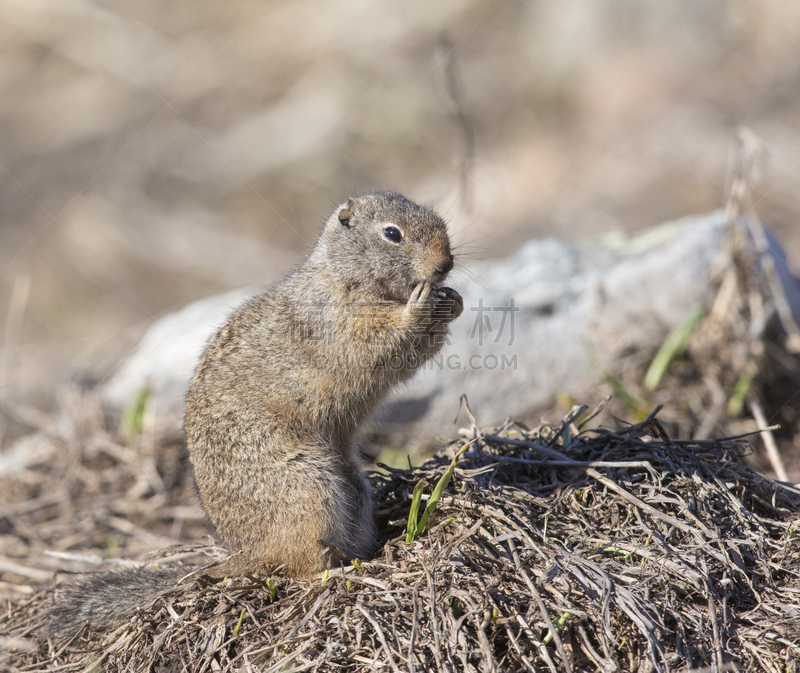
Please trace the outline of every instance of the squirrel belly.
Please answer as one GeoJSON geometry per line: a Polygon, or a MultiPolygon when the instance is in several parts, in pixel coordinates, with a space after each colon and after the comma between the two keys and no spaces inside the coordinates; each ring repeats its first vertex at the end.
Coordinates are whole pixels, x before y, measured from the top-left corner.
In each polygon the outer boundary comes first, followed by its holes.
{"type": "MultiPolygon", "coordinates": [[[[217,569],[225,575],[270,571],[281,565],[290,576],[304,576],[324,569],[340,557],[369,559],[376,550],[378,535],[372,511],[372,492],[362,470],[358,429],[397,384],[408,379],[445,344],[449,323],[461,314],[464,302],[455,290],[441,285],[454,265],[445,222],[433,211],[398,194],[381,192],[349,199],[331,214],[306,261],[269,292],[255,297],[236,310],[209,341],[189,387],[185,420],[186,442],[203,508],[231,551],[240,553],[217,569]]],[[[53,609],[53,616],[73,625],[87,621],[104,627],[145,605],[176,582],[187,570],[132,571],[92,576],[64,595],[64,604],[53,609]],[[126,598],[104,613],[103,603],[114,603],[118,591],[126,598]]]]}

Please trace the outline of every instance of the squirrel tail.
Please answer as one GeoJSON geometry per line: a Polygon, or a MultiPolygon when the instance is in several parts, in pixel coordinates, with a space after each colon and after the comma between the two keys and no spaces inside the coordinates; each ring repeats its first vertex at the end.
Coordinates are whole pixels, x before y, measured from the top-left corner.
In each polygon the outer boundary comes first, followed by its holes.
{"type": "Polygon", "coordinates": [[[152,601],[173,587],[190,569],[179,566],[156,569],[144,567],[119,571],[92,574],[60,591],[61,595],[49,613],[49,630],[51,635],[60,640],[70,638],[87,625],[94,629],[107,630],[119,625],[133,616],[138,609],[147,607],[152,601]]]}

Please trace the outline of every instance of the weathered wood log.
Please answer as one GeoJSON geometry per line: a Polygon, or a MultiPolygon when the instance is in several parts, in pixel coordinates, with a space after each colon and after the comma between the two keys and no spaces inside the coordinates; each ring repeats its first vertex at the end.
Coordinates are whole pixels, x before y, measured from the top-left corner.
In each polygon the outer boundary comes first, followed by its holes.
{"type": "MultiPolygon", "coordinates": [[[[531,240],[508,258],[471,263],[451,280],[466,300],[464,315],[454,323],[448,348],[390,402],[378,421],[382,430],[417,436],[441,434],[443,428],[451,427],[462,393],[467,395],[473,407],[480,410],[480,422],[494,425],[510,414],[521,418],[550,405],[558,394],[588,389],[625,349],[661,343],[670,329],[698,302],[707,302],[713,289],[710,274],[726,224],[722,211],[664,224],[630,238],[618,233],[595,241],[572,244],[556,239],[531,240]]],[[[158,414],[179,424],[185,389],[205,341],[233,308],[258,290],[249,288],[202,300],[158,320],[101,389],[110,410],[120,412],[148,385],[158,414]]],[[[800,314],[800,283],[789,271],[778,242],[770,240],[777,274],[796,319],[800,314]]]]}

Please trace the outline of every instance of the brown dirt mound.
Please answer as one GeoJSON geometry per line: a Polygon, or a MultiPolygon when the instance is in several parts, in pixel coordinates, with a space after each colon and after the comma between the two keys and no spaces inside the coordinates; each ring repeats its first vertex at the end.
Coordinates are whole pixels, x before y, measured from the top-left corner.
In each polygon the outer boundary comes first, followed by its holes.
{"type": "MultiPolygon", "coordinates": [[[[415,671],[626,670],[794,670],[800,657],[800,534],[800,490],[768,479],[737,461],[747,449],[741,438],[689,441],[670,440],[654,416],[637,425],[580,432],[576,421],[531,432],[511,423],[491,433],[472,427],[423,467],[373,474],[385,538],[383,552],[372,562],[332,570],[326,579],[240,578],[214,583],[202,577],[163,596],[112,634],[81,633],[66,646],[45,642],[27,651],[6,652],[5,664],[12,670],[188,671],[279,670],[415,671]],[[433,528],[408,545],[403,534],[413,488],[421,479],[430,493],[455,453],[472,439],[440,501],[433,528]]],[[[46,591],[8,608],[0,618],[0,631],[31,647],[52,598],[46,591]]]]}

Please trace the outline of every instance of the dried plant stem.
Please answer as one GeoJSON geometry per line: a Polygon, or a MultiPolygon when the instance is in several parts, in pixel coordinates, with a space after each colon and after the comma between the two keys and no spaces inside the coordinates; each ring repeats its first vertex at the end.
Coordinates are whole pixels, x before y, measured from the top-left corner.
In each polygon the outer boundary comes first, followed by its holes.
{"type": "MultiPolygon", "coordinates": [[[[782,460],[777,444],[771,431],[761,431],[761,436],[771,465],[779,481],[789,482],[789,478],[782,460]]],[[[759,427],[763,428],[767,428],[767,422],[762,408],[759,402],[755,400],[750,400],[749,405],[750,409],[759,427]]]]}

